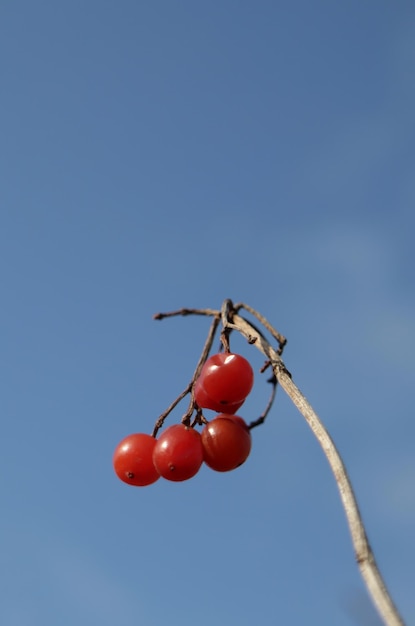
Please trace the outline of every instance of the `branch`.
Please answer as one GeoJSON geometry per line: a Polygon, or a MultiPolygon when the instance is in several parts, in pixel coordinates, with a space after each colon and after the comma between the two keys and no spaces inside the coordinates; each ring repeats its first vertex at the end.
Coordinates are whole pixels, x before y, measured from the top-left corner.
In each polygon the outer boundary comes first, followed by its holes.
{"type": "Polygon", "coordinates": [[[210,309],[183,309],[170,313],[160,313],[154,316],[155,320],[173,316],[196,314],[221,318],[223,327],[221,336],[225,343],[231,330],[237,330],[252,344],[267,357],[271,364],[276,379],[303,416],[317,439],[327,459],[336,481],[347,520],[358,566],[371,598],[386,626],[405,626],[391,598],[378,568],[368,540],[353,489],[344,464],[338,451],[328,432],[307,400],[293,381],[290,373],[285,366],[281,357],[286,341],[285,337],[279,334],[263,316],[246,304],[240,303],[234,306],[231,300],[224,300],[221,311],[210,309]],[[238,314],[239,309],[244,309],[253,315],[271,334],[280,346],[275,350],[256,326],[238,314]]]}
{"type": "Polygon", "coordinates": [[[348,523],[355,552],[355,556],[362,576],[374,603],[386,626],[405,626],[388,592],[377,565],[367,537],[354,492],[344,464],[334,443],[321,421],[307,400],[293,381],[280,356],[260,333],[255,336],[255,330],[250,323],[238,315],[233,315],[231,326],[250,339],[256,338],[254,345],[271,361],[274,373],[279,383],[306,420],[317,439],[325,454],[335,478],[348,523]]]}

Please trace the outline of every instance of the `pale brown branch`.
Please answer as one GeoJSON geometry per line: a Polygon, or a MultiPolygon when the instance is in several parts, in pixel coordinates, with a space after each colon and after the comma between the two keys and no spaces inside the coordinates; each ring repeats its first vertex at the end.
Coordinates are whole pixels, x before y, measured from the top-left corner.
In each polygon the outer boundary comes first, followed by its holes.
{"type": "Polygon", "coordinates": [[[355,557],[363,578],[375,604],[386,625],[391,626],[402,626],[403,622],[388,592],[376,563],[375,558],[368,540],[353,489],[344,464],[338,451],[328,432],[307,400],[286,372],[277,364],[274,369],[281,386],[286,392],[304,417],[321,445],[329,463],[335,478],[347,519],[355,552],[355,557]]]}
{"type": "Polygon", "coordinates": [[[187,315],[191,314],[221,317],[223,326],[222,334],[225,338],[231,329],[238,331],[252,344],[265,355],[270,362],[276,379],[303,416],[317,439],[328,461],[336,482],[349,527],[357,563],[371,598],[386,626],[404,626],[404,623],[388,591],[378,568],[368,540],[355,495],[344,464],[338,451],[328,432],[307,400],[293,381],[290,373],[286,368],[280,356],[287,339],[276,331],[264,317],[249,306],[244,304],[233,305],[229,299],[223,303],[221,311],[210,309],[182,309],[173,313],[159,314],[154,318],[160,319],[174,315],[187,315]],[[279,347],[276,351],[258,329],[250,322],[237,313],[242,307],[253,315],[271,334],[278,341],[279,347]]]}
{"type": "Polygon", "coordinates": [[[268,321],[264,316],[250,306],[244,303],[239,303],[234,306],[234,310],[237,312],[242,308],[250,313],[260,321],[260,322],[270,333],[277,341],[279,345],[278,354],[282,354],[284,347],[287,343],[287,339],[276,330],[268,321]]]}
{"type": "MultiPolygon", "coordinates": [[[[341,499],[348,523],[355,552],[356,560],[365,583],[375,605],[386,626],[403,626],[404,623],[388,592],[377,565],[367,537],[353,489],[344,464],[334,443],[318,416],[292,379],[280,356],[260,333],[254,344],[271,362],[277,380],[306,420],[321,446],[333,473],[339,490],[341,499]]],[[[250,337],[255,333],[255,329],[243,318],[238,315],[233,315],[231,326],[240,332],[246,337],[250,337]]]]}
{"type": "Polygon", "coordinates": [[[187,308],[183,308],[178,310],[170,312],[164,313],[160,312],[153,315],[153,320],[161,320],[165,318],[176,316],[198,315],[211,316],[215,316],[219,313],[217,310],[209,309],[199,309],[187,308]]]}

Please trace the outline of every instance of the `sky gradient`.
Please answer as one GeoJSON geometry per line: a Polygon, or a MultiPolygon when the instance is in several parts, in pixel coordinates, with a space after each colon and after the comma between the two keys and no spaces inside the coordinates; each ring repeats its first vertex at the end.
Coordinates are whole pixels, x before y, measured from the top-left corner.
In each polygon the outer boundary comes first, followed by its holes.
{"type": "MultiPolygon", "coordinates": [[[[253,431],[253,449],[244,467],[224,475],[204,467],[194,479],[177,485],[163,480],[139,490],[120,483],[112,469],[112,452],[119,441],[130,432],[151,432],[156,419],[189,382],[209,328],[208,319],[187,317],[153,322],[152,314],[184,307],[219,308],[224,298],[246,302],[264,314],[288,340],[283,359],[330,432],[346,462],[379,567],[407,624],[415,623],[415,428],[412,402],[415,340],[414,248],[415,206],[415,7],[409,2],[236,2],[93,0],[68,2],[5,0],[0,5],[1,138],[0,163],[1,395],[1,513],[0,622],[6,626],[118,626],[271,625],[379,626],[358,572],[343,511],[327,462],[306,424],[281,389],[267,423],[253,431]]],[[[259,371],[263,361],[255,349],[236,337],[233,348],[249,358],[256,372],[255,388],[240,414],[249,422],[262,412],[269,391],[259,371]]],[[[187,403],[179,406],[167,424],[180,420],[187,403]]]]}

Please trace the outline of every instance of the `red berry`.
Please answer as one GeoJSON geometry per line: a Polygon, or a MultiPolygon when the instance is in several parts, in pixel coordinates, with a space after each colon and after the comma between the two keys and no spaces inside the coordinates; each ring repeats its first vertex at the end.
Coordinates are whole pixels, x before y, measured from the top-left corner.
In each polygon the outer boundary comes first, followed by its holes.
{"type": "Polygon", "coordinates": [[[220,353],[210,357],[205,363],[202,369],[198,380],[206,395],[212,402],[217,403],[221,406],[226,405],[234,405],[245,400],[252,388],[254,380],[254,376],[252,368],[248,361],[240,355],[229,353],[220,353]]]}
{"type": "Polygon", "coordinates": [[[213,401],[206,393],[202,384],[201,385],[200,378],[195,382],[194,397],[197,404],[200,408],[205,408],[213,410],[218,413],[222,413],[231,414],[235,413],[244,404],[244,400],[241,401],[234,404],[222,404],[218,402],[213,401]]]}
{"type": "Polygon", "coordinates": [[[251,448],[251,435],[247,425],[241,417],[232,415],[221,414],[206,425],[202,431],[201,436],[205,463],[214,470],[223,472],[232,470],[243,464],[249,455],[251,448]]]}
{"type": "Polygon", "coordinates": [[[158,439],[153,452],[153,461],[160,475],[169,480],[174,481],[184,481],[194,476],[198,471],[203,461],[203,451],[200,434],[195,430],[182,424],[175,424],[166,429],[158,439]]]}
{"type": "Polygon", "coordinates": [[[144,486],[149,485],[157,481],[160,476],[152,461],[153,452],[156,442],[155,438],[150,435],[142,433],[136,433],[125,437],[116,447],[113,457],[113,464],[115,472],[121,480],[131,485],[138,486],[144,486]]]}
{"type": "Polygon", "coordinates": [[[230,419],[241,426],[245,430],[250,434],[250,430],[248,426],[248,425],[243,418],[237,415],[231,415],[227,414],[222,416],[227,418],[230,419]]]}

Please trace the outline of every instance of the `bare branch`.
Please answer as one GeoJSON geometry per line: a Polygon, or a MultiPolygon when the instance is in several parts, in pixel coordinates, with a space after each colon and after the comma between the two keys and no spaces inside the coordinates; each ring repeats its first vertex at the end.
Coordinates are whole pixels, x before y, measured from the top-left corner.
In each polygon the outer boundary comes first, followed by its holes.
{"type": "Polygon", "coordinates": [[[236,313],[242,308],[250,313],[259,320],[261,324],[265,327],[279,344],[278,354],[282,354],[284,347],[287,343],[287,339],[276,330],[268,321],[265,317],[250,306],[244,303],[239,303],[233,307],[236,313]]]}
{"type": "MultiPolygon", "coordinates": [[[[369,543],[351,483],[344,464],[338,451],[328,432],[307,400],[293,381],[290,373],[285,366],[281,357],[287,339],[279,334],[264,317],[248,305],[240,303],[234,306],[231,300],[225,300],[220,311],[209,309],[183,309],[170,313],[158,313],[154,319],[161,319],[175,315],[187,315],[191,314],[213,316],[215,317],[193,380],[207,356],[206,347],[211,342],[219,320],[221,317],[223,328],[221,336],[225,346],[231,331],[236,330],[265,355],[271,366],[276,379],[303,416],[317,439],[328,461],[336,482],[349,527],[357,563],[371,598],[386,626],[405,626],[386,587],[379,570],[369,543]],[[239,309],[244,309],[254,316],[270,333],[279,345],[278,350],[274,349],[257,327],[238,313],[239,309]]],[[[192,383],[172,405],[172,407],[191,390],[192,383]]]]}
{"type": "Polygon", "coordinates": [[[165,318],[176,316],[198,315],[211,316],[216,316],[218,313],[218,311],[211,309],[199,309],[187,308],[183,308],[176,311],[164,313],[157,313],[153,315],[153,320],[161,320],[165,318]]]}
{"type": "MultiPolygon", "coordinates": [[[[368,540],[353,489],[344,464],[334,443],[318,416],[292,379],[280,356],[265,339],[262,335],[258,335],[254,345],[271,361],[276,378],[305,419],[319,442],[334,474],[348,523],[355,552],[356,560],[365,583],[375,605],[386,626],[403,626],[404,624],[389,594],[378,568],[368,540]]],[[[247,321],[238,315],[233,315],[233,327],[245,336],[254,334],[255,330],[247,321]]]]}

